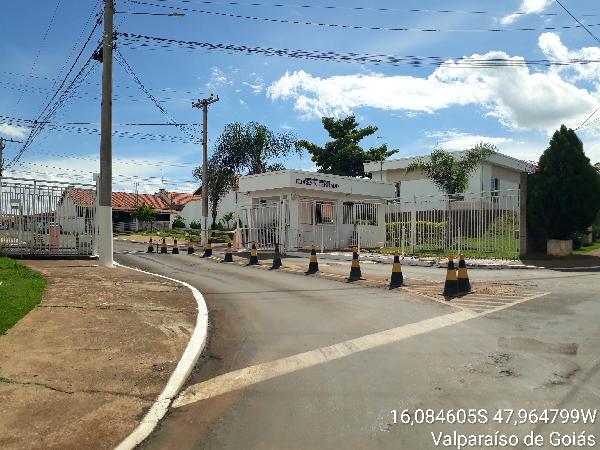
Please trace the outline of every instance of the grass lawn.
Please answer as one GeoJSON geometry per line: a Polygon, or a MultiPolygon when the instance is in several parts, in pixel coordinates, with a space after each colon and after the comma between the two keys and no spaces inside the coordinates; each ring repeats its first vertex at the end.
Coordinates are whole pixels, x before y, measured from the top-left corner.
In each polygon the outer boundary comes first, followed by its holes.
{"type": "Polygon", "coordinates": [[[573,254],[582,255],[584,255],[594,250],[596,250],[600,249],[600,241],[587,246],[583,246],[579,249],[573,251],[573,254]]]}
{"type": "Polygon", "coordinates": [[[42,275],[9,258],[0,257],[0,335],[2,335],[23,317],[41,301],[46,282],[42,275]]]}

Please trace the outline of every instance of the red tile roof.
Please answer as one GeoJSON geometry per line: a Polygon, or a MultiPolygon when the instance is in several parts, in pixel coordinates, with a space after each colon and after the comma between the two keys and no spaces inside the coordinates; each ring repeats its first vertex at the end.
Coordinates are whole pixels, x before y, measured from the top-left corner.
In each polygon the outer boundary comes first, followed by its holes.
{"type": "Polygon", "coordinates": [[[185,206],[187,203],[195,201],[201,201],[201,196],[199,195],[183,193],[174,192],[162,191],[163,197],[170,200],[174,206],[185,206]]]}
{"type": "MultiPolygon", "coordinates": [[[[158,211],[171,211],[170,207],[159,195],[145,194],[140,194],[121,192],[113,192],[111,197],[112,201],[112,206],[114,210],[131,211],[135,209],[136,205],[144,204],[158,211]]],[[[72,199],[75,204],[79,206],[90,207],[94,206],[95,202],[95,190],[71,188],[67,190],[68,197],[72,199]]]]}
{"type": "Polygon", "coordinates": [[[69,187],[67,190],[67,194],[73,201],[77,206],[87,207],[91,207],[95,205],[95,190],[89,189],[80,189],[69,187]]]}

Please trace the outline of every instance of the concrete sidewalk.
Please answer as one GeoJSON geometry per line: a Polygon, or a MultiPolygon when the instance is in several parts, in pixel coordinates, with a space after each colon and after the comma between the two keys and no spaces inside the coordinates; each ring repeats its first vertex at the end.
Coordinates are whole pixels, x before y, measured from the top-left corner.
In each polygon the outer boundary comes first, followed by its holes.
{"type": "Polygon", "coordinates": [[[28,261],[27,266],[44,274],[49,282],[41,303],[4,335],[0,337],[0,449],[26,449],[112,448],[133,431],[164,387],[182,355],[196,322],[197,304],[191,292],[180,284],[123,268],[106,269],[95,267],[93,262],[71,261],[28,261]]]}

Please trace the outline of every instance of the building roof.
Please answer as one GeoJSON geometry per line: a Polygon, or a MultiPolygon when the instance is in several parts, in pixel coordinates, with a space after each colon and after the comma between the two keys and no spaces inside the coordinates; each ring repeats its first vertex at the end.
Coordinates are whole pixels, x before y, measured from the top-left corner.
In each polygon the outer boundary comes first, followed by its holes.
{"type": "MultiPolygon", "coordinates": [[[[413,162],[420,159],[427,161],[430,156],[414,156],[378,162],[378,161],[364,164],[364,170],[368,173],[378,172],[388,170],[392,170],[405,169],[413,162]]],[[[528,172],[531,168],[531,164],[513,157],[499,153],[494,153],[485,161],[495,165],[519,172],[528,172]]],[[[452,154],[460,156],[465,151],[457,151],[452,154]]]]}
{"type": "Polygon", "coordinates": [[[201,195],[191,194],[186,193],[172,192],[161,190],[158,195],[160,195],[164,199],[168,199],[175,206],[184,206],[189,203],[196,201],[201,201],[201,195]]]}
{"type": "MultiPolygon", "coordinates": [[[[171,209],[167,202],[157,195],[149,194],[139,194],[123,192],[113,192],[111,196],[113,210],[129,211],[133,211],[137,205],[144,204],[158,211],[170,213],[171,209]]],[[[95,190],[91,189],[81,189],[69,187],[66,194],[76,205],[84,207],[93,207],[95,204],[95,190]]]]}

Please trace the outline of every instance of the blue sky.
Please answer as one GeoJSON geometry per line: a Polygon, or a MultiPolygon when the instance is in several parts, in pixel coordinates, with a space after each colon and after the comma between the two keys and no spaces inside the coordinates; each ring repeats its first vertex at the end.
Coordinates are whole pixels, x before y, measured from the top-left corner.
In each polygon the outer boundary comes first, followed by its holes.
{"type": "MultiPolygon", "coordinates": [[[[120,37],[117,46],[133,70],[173,118],[181,123],[200,124],[201,112],[191,107],[191,102],[214,92],[222,99],[210,108],[209,133],[211,144],[229,121],[258,121],[278,132],[293,132],[299,137],[321,144],[328,140],[320,122],[320,116],[356,114],[361,125],[378,125],[378,134],[364,141],[366,147],[385,143],[399,150],[398,157],[428,154],[437,143],[449,149],[463,149],[481,140],[494,142],[504,154],[535,161],[546,146],[552,131],[563,123],[576,128],[600,105],[600,63],[562,67],[477,67],[456,61],[459,57],[505,58],[533,60],[600,59],[600,45],[552,0],[508,0],[501,2],[461,1],[345,1],[285,0],[283,7],[270,0],[240,0],[237,6],[221,0],[208,3],[200,0],[117,0],[116,11],[165,13],[186,7],[185,17],[116,14],[117,31],[194,42],[337,52],[443,57],[444,66],[380,65],[300,59],[209,50],[145,47],[120,37]],[[403,31],[318,26],[322,24],[410,29],[403,31]],[[273,22],[264,19],[310,22],[314,25],[273,22]],[[247,16],[259,19],[236,18],[229,15],[247,16]]],[[[27,123],[13,119],[35,119],[83,44],[94,23],[93,14],[102,10],[98,0],[28,0],[3,3],[0,21],[0,137],[25,140],[28,133],[27,123]]],[[[192,167],[201,163],[201,149],[176,127],[124,125],[130,123],[161,123],[167,120],[145,96],[125,70],[115,62],[114,128],[129,136],[113,138],[115,189],[132,190],[137,176],[139,191],[154,192],[159,188],[193,190],[192,167]]],[[[99,127],[101,66],[97,63],[77,92],[51,119],[55,126],[44,130],[6,175],[90,182],[98,166],[99,138],[92,130],[99,127]],[[67,128],[62,124],[72,122],[91,123],[67,128]]],[[[600,10],[593,0],[563,0],[563,4],[600,37],[600,10]]],[[[600,124],[594,124],[579,132],[592,163],[600,160],[600,124]]],[[[314,170],[309,155],[284,161],[289,168],[314,170]]],[[[75,74],[100,41],[99,28],[75,68],[75,74]]],[[[8,143],[5,159],[10,160],[20,148],[20,144],[8,143]]]]}

